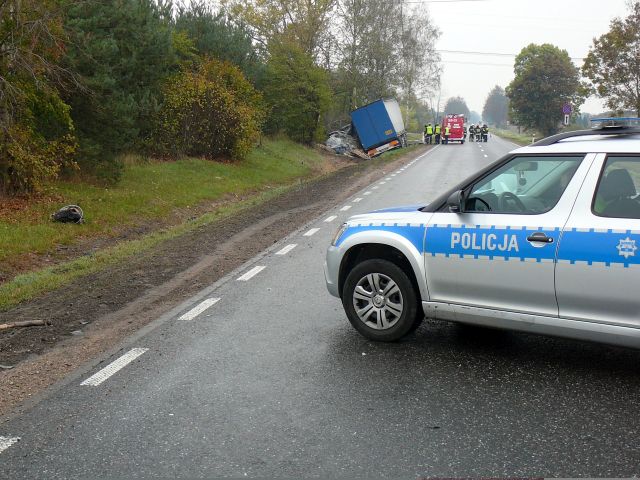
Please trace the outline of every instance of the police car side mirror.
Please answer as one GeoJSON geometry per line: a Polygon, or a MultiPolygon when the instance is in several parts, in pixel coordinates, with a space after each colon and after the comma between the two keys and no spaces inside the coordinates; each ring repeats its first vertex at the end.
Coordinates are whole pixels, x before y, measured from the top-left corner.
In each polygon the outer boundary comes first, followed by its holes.
{"type": "Polygon", "coordinates": [[[448,197],[447,202],[447,207],[451,213],[464,213],[464,194],[462,190],[459,190],[454,192],[448,197]]]}

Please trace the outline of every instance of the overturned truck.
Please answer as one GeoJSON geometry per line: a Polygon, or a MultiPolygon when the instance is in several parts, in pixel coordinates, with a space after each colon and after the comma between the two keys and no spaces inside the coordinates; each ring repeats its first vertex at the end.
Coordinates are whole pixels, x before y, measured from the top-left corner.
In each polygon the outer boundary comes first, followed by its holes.
{"type": "Polygon", "coordinates": [[[395,99],[380,99],[351,112],[351,124],[340,130],[332,133],[326,143],[330,147],[337,153],[351,154],[359,156],[363,153],[370,158],[392,149],[407,146],[406,132],[399,105],[395,99]]]}

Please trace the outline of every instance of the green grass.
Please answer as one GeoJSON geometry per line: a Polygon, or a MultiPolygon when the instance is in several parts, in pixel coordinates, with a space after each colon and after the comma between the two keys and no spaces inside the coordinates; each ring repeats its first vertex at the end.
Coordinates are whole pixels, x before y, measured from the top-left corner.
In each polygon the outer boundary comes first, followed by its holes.
{"type": "Polygon", "coordinates": [[[263,142],[263,146],[254,150],[245,161],[237,163],[223,163],[197,159],[186,159],[173,162],[152,162],[132,164],[128,162],[121,180],[115,187],[107,188],[76,182],[58,182],[50,186],[50,192],[61,200],[55,206],[49,201],[34,202],[26,209],[6,218],[0,218],[0,264],[7,264],[27,253],[41,254],[51,252],[59,245],[71,245],[84,238],[112,236],[126,227],[165,218],[177,209],[189,209],[204,202],[220,200],[231,194],[236,195],[289,183],[294,179],[310,175],[323,161],[322,156],[315,151],[287,140],[268,140],[263,142]],[[78,204],[83,208],[86,222],[80,226],[50,222],[49,215],[58,207],[67,204],[78,204]]]}
{"type": "Polygon", "coordinates": [[[519,134],[515,132],[508,130],[493,128],[492,133],[500,137],[511,141],[519,145],[524,146],[528,145],[532,143],[532,139],[534,136],[536,140],[543,138],[539,135],[535,134],[519,134]]]}
{"type": "MultiPolygon", "coordinates": [[[[124,223],[131,226],[152,220],[163,221],[178,208],[186,208],[205,201],[221,200],[230,194],[255,193],[244,200],[230,200],[195,218],[163,229],[160,222],[157,230],[138,239],[119,242],[115,245],[61,264],[18,275],[0,286],[0,310],[4,310],[75,280],[142,253],[165,241],[231,215],[248,206],[258,204],[283,193],[300,179],[316,176],[325,159],[315,151],[286,140],[267,140],[241,164],[227,164],[191,159],[174,162],[128,163],[122,181],[114,188],[106,189],[80,183],[62,182],[52,186],[53,192],[64,197],[63,203],[79,203],[84,209],[88,222],[82,225],[56,224],[49,221],[51,203],[37,202],[13,218],[0,220],[0,258],[5,262],[12,255],[51,251],[61,244],[72,244],[84,238],[111,236],[114,228],[124,223]]],[[[383,165],[418,148],[413,146],[388,152],[372,160],[373,165],[383,165]]]]}

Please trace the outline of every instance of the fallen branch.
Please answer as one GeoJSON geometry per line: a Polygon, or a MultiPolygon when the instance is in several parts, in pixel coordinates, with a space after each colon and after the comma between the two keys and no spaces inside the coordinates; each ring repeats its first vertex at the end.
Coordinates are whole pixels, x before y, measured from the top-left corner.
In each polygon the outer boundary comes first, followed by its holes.
{"type": "Polygon", "coordinates": [[[45,326],[47,325],[46,321],[42,320],[33,320],[31,321],[14,322],[8,323],[0,324],[0,331],[8,329],[35,326],[45,326]]]}

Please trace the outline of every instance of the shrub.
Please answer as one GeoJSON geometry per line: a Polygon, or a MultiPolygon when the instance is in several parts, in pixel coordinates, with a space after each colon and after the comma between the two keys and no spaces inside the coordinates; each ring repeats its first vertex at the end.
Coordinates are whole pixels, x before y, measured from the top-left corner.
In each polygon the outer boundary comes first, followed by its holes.
{"type": "Polygon", "coordinates": [[[210,159],[224,157],[232,159],[242,159],[248,154],[259,135],[264,116],[261,96],[246,79],[240,70],[229,63],[212,59],[205,61],[194,70],[187,69],[169,78],[164,87],[164,104],[159,116],[156,138],[161,151],[172,156],[184,155],[202,157],[210,159]]]}
{"type": "Polygon", "coordinates": [[[23,86],[24,95],[17,107],[19,111],[16,116],[19,120],[2,132],[0,152],[0,184],[5,194],[28,193],[38,193],[43,187],[45,182],[56,177],[62,167],[77,167],[74,159],[77,146],[72,122],[69,113],[69,106],[64,103],[54,91],[46,92],[39,90],[34,86],[23,86]]]}

